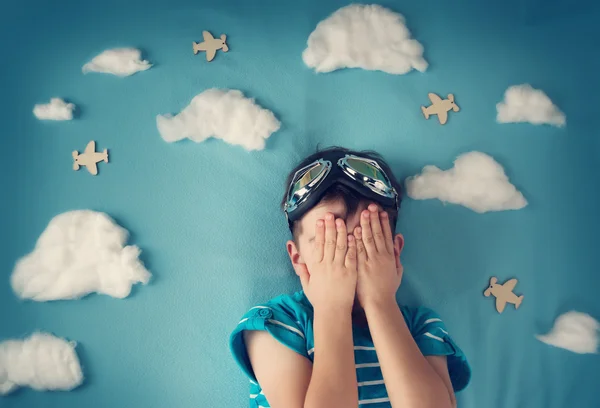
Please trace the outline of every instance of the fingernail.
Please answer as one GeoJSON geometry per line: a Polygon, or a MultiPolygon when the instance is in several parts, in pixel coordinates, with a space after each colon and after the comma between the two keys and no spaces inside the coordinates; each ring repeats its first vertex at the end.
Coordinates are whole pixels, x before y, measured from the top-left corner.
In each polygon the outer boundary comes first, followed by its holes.
{"type": "Polygon", "coordinates": [[[341,219],[337,219],[336,222],[336,226],[338,227],[342,227],[343,223],[341,219]]]}
{"type": "Polygon", "coordinates": [[[356,228],[356,233],[360,235],[362,231],[363,230],[359,227],[356,228]]]}
{"type": "Polygon", "coordinates": [[[362,214],[364,218],[369,218],[370,214],[369,211],[364,211],[366,212],[362,212],[364,213],[362,214]]]}
{"type": "Polygon", "coordinates": [[[327,215],[326,213],[326,219],[329,220],[333,220],[333,214],[328,213],[327,215]]]}
{"type": "Polygon", "coordinates": [[[381,213],[381,217],[383,218],[387,218],[388,216],[387,211],[386,213],[385,211],[381,213]]]}
{"type": "Polygon", "coordinates": [[[378,209],[376,204],[370,204],[368,207],[370,211],[374,212],[378,210],[376,209],[378,209]]]}
{"type": "Polygon", "coordinates": [[[354,236],[352,235],[348,235],[348,240],[349,242],[354,240],[354,236]]]}
{"type": "Polygon", "coordinates": [[[320,220],[317,221],[317,225],[318,227],[322,227],[323,225],[323,220],[318,219],[320,220]]]}

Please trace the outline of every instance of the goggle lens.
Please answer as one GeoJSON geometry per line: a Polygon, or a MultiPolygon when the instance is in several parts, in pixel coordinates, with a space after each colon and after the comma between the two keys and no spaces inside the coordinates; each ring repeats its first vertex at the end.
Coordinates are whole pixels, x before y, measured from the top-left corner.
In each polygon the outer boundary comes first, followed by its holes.
{"type": "Polygon", "coordinates": [[[346,162],[348,166],[358,173],[360,174],[382,182],[389,186],[387,178],[383,174],[377,167],[366,161],[354,158],[348,158],[346,162]]]}
{"type": "MultiPolygon", "coordinates": [[[[318,162],[304,170],[304,172],[300,172],[295,176],[295,181],[290,189],[288,196],[288,204],[289,208],[294,208],[302,198],[307,195],[308,191],[304,190],[310,183],[319,178],[324,174],[328,167],[324,163],[318,162]]],[[[320,184],[318,181],[315,186],[320,184]]]]}
{"type": "Polygon", "coordinates": [[[316,178],[325,170],[325,166],[320,163],[316,163],[313,167],[309,168],[294,184],[292,190],[292,194],[297,191],[301,189],[307,185],[316,178]]]}

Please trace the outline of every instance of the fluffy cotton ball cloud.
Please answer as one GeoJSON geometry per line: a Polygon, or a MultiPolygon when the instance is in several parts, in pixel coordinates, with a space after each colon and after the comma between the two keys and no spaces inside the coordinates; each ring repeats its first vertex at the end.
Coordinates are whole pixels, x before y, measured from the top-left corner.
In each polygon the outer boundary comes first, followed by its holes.
{"type": "Polygon", "coordinates": [[[532,88],[529,84],[510,86],[505,93],[504,100],[497,104],[497,121],[500,123],[507,123],[528,122],[536,125],[543,124],[547,124],[561,127],[566,124],[566,115],[558,109],[544,92],[540,90],[532,88]]]}
{"type": "Polygon", "coordinates": [[[414,199],[438,199],[442,201],[462,205],[479,213],[484,213],[490,211],[517,210],[526,206],[527,202],[523,195],[511,184],[502,167],[490,156],[480,152],[474,151],[460,155],[455,161],[453,168],[444,171],[433,165],[425,166],[420,174],[410,177],[406,181],[407,194],[414,199]]]}
{"type": "Polygon", "coordinates": [[[576,353],[584,354],[589,353],[596,354],[600,343],[598,332],[600,329],[600,323],[587,314],[575,311],[570,311],[559,316],[556,320],[553,328],[547,335],[536,335],[537,339],[547,344],[557,347],[566,349],[576,353]]]}
{"type": "Polygon", "coordinates": [[[75,105],[72,103],[66,103],[63,99],[59,98],[51,98],[50,102],[46,104],[36,104],[34,107],[33,112],[36,117],[41,120],[47,120],[64,121],[73,119],[73,113],[75,109],[75,105]]]}
{"type": "Polygon", "coordinates": [[[141,59],[141,51],[133,48],[118,48],[104,51],[89,62],[84,65],[82,69],[83,73],[95,72],[111,74],[122,77],[129,76],[141,71],[148,70],[152,65],[147,61],[141,59]]]}
{"type": "Polygon", "coordinates": [[[39,238],[33,251],[18,261],[11,276],[11,284],[16,295],[23,299],[31,299],[37,301],[45,301],[63,299],[77,299],[94,292],[118,298],[124,298],[129,295],[133,284],[140,283],[146,284],[151,276],[138,258],[141,250],[136,246],[125,246],[129,233],[119,226],[106,214],[87,210],[78,210],[64,213],[54,217],[39,238]]]}
{"type": "Polygon", "coordinates": [[[330,72],[338,69],[349,68],[360,68],[368,70],[378,70],[393,74],[405,74],[413,69],[423,72],[427,69],[428,64],[423,57],[423,47],[418,41],[412,39],[403,16],[379,5],[364,5],[354,4],[339,9],[326,19],[320,22],[308,38],[307,47],[303,53],[303,59],[306,65],[312,68],[317,72],[330,72]]]}
{"type": "Polygon", "coordinates": [[[25,340],[9,340],[0,343],[0,395],[5,395],[20,387],[30,387],[36,390],[55,390],[68,391],[80,385],[83,380],[83,375],[75,349],[75,344],[46,333],[35,333],[25,340]]]}
{"type": "Polygon", "coordinates": [[[174,142],[187,138],[199,143],[210,137],[217,138],[234,145],[239,145],[250,151],[264,149],[267,138],[280,128],[280,123],[272,112],[259,106],[250,98],[246,98],[239,90],[231,90],[209,89],[194,97],[190,104],[176,116],[168,115],[157,115],[157,126],[161,136],[166,142],[174,142]]]}

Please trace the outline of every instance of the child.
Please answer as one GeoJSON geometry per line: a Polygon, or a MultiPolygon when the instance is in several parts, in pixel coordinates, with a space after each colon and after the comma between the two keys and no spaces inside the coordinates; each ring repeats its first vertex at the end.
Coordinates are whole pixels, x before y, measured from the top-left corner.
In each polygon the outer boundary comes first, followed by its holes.
{"type": "Polygon", "coordinates": [[[290,295],[282,295],[264,304],[252,308],[244,315],[231,336],[231,348],[236,360],[251,382],[250,406],[282,408],[324,407],[331,408],[367,407],[443,408],[456,406],[454,392],[464,389],[470,380],[470,369],[463,353],[450,337],[441,319],[429,309],[400,307],[396,301],[396,293],[401,283],[403,272],[400,255],[404,242],[401,234],[393,236],[401,198],[401,186],[380,156],[372,152],[358,152],[336,147],[319,152],[304,159],[288,176],[286,194],[282,203],[293,237],[286,246],[293,267],[301,282],[303,291],[290,295]]]}

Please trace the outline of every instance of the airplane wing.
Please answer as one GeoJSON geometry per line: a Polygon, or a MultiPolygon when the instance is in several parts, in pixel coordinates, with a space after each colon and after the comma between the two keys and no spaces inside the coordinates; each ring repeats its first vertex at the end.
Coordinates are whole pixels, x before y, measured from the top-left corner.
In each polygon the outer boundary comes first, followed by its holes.
{"type": "Polygon", "coordinates": [[[503,301],[498,298],[496,298],[496,308],[498,312],[498,313],[502,313],[505,308],[506,305],[506,301],[503,301]]]}
{"type": "Polygon", "coordinates": [[[216,52],[217,51],[213,48],[206,50],[206,57],[209,62],[213,60],[215,56],[216,52]]]}
{"type": "Polygon", "coordinates": [[[214,40],[214,38],[211,33],[207,31],[203,31],[203,37],[204,41],[214,40]]]}
{"type": "Polygon", "coordinates": [[[438,117],[440,124],[444,125],[447,121],[448,115],[447,111],[443,111],[438,113],[438,117]]]}
{"type": "Polygon", "coordinates": [[[517,279],[511,279],[503,284],[502,286],[508,290],[511,291],[514,289],[517,283],[517,279]]]}
{"type": "Polygon", "coordinates": [[[442,100],[439,96],[433,93],[429,93],[428,96],[430,100],[433,104],[440,103],[442,100]]]}
{"type": "Polygon", "coordinates": [[[90,141],[86,147],[84,153],[94,153],[95,151],[95,141],[90,141]]]}
{"type": "Polygon", "coordinates": [[[86,167],[91,174],[93,175],[97,175],[98,173],[97,165],[94,161],[94,163],[86,164],[86,167]]]}

